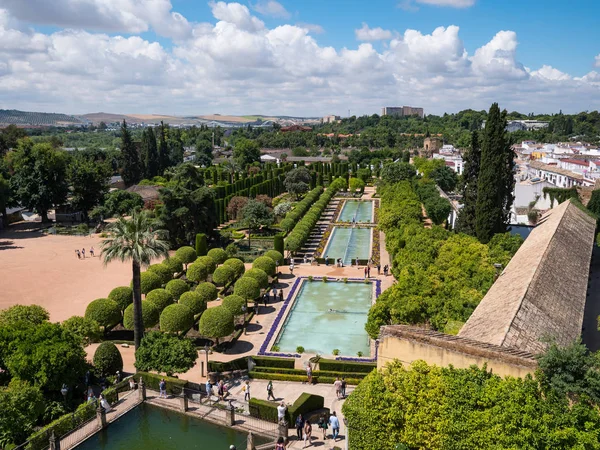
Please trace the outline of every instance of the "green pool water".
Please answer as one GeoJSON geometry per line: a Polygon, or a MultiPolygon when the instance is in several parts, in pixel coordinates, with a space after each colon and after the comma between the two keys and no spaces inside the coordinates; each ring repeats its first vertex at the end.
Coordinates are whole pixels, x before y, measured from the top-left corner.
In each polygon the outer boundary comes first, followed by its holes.
{"type": "Polygon", "coordinates": [[[368,223],[372,222],[373,202],[371,201],[366,201],[346,200],[343,207],[338,220],[341,222],[352,222],[353,217],[357,223],[364,222],[368,223]]]}
{"type": "Polygon", "coordinates": [[[276,343],[282,352],[295,352],[297,346],[303,346],[308,353],[331,354],[334,349],[339,349],[341,355],[355,356],[359,350],[367,357],[370,353],[369,338],[364,328],[367,318],[367,314],[372,302],[373,290],[373,285],[360,282],[314,281],[304,281],[281,331],[276,343]]]}
{"type": "MultiPolygon", "coordinates": [[[[118,449],[125,450],[144,450],[153,449],[168,450],[191,449],[214,450],[228,450],[230,445],[234,444],[239,449],[246,449],[247,434],[228,428],[219,426],[179,413],[143,403],[114,422],[76,448],[80,450],[118,449]]],[[[255,437],[255,444],[268,442],[255,437]]]]}
{"type": "Polygon", "coordinates": [[[341,258],[345,265],[350,265],[353,259],[358,258],[363,260],[370,259],[371,243],[371,238],[372,232],[371,228],[345,227],[334,227],[329,241],[325,250],[322,254],[325,257],[336,259],[341,258]]]}

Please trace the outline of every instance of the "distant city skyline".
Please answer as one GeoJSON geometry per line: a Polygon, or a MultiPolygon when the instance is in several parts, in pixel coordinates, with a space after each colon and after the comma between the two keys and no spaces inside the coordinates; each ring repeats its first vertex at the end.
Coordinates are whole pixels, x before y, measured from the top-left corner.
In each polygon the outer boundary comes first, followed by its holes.
{"type": "Polygon", "coordinates": [[[591,0],[582,0],[568,4],[555,0],[504,1],[478,0],[374,0],[370,2],[263,0],[228,2],[177,0],[0,0],[0,108],[73,114],[97,112],[182,115],[219,113],[226,115],[263,114],[313,117],[377,114],[387,105],[418,105],[428,114],[487,109],[493,101],[509,111],[548,113],[597,110],[600,103],[600,33],[596,23],[600,5],[591,0]]]}

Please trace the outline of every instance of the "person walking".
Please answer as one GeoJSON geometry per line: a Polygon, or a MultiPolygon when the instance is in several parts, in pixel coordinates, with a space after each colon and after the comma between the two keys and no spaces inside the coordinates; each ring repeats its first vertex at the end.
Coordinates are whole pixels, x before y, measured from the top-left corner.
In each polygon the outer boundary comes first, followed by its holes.
{"type": "Polygon", "coordinates": [[[224,400],[225,391],[224,388],[224,384],[223,380],[220,380],[218,383],[218,394],[219,400],[224,400]]]}
{"type": "Polygon", "coordinates": [[[278,422],[285,420],[286,413],[287,409],[287,407],[284,401],[283,400],[277,408],[278,416],[278,422]]]}
{"type": "Polygon", "coordinates": [[[280,288],[279,294],[279,298],[280,302],[283,302],[284,298],[283,290],[281,289],[280,288]]]}
{"type": "Polygon", "coordinates": [[[273,286],[272,292],[273,302],[276,303],[277,301],[277,289],[274,287],[273,286]]]}
{"type": "Polygon", "coordinates": [[[377,274],[380,275],[381,273],[380,274],[381,270],[381,266],[379,263],[377,266],[377,274]]]}
{"type": "Polygon", "coordinates": [[[312,384],[312,369],[310,363],[311,362],[309,362],[306,369],[307,376],[307,380],[308,384],[312,384]]]}
{"type": "Polygon", "coordinates": [[[267,394],[268,394],[267,399],[268,401],[271,397],[275,402],[276,398],[274,397],[273,390],[273,385],[272,380],[269,380],[268,384],[267,385],[267,394]]]}
{"type": "Polygon", "coordinates": [[[166,387],[166,383],[164,379],[164,378],[160,380],[159,385],[159,398],[167,398],[166,387]]]}
{"type": "Polygon", "coordinates": [[[339,420],[336,415],[336,414],[335,410],[330,417],[329,420],[329,425],[330,425],[332,429],[332,433],[334,441],[337,441],[338,435],[339,437],[339,429],[340,427],[339,420]]]}
{"type": "Polygon", "coordinates": [[[89,254],[90,252],[91,257],[94,257],[95,256],[94,251],[94,247],[92,247],[94,246],[90,247],[89,254]]]}
{"type": "Polygon", "coordinates": [[[368,272],[367,266],[365,266],[364,271],[364,277],[367,278],[367,270],[368,272]]]}
{"type": "Polygon", "coordinates": [[[322,430],[323,436],[323,440],[327,440],[327,439],[328,420],[325,414],[324,414],[320,416],[318,424],[319,428],[322,430]]]}
{"type": "Polygon", "coordinates": [[[293,276],[294,264],[293,260],[292,260],[289,267],[290,271],[290,275],[291,273],[293,276]]]}
{"type": "Polygon", "coordinates": [[[302,448],[306,448],[307,444],[312,445],[311,441],[312,433],[312,428],[311,424],[309,420],[308,419],[305,423],[304,428],[304,447],[302,448]]]}
{"type": "Polygon", "coordinates": [[[209,378],[208,380],[207,378],[206,387],[205,385],[206,389],[207,397],[210,397],[212,394],[212,385],[209,378]]]}
{"type": "Polygon", "coordinates": [[[341,392],[342,398],[346,398],[346,385],[347,385],[346,381],[344,377],[342,377],[341,382],[341,392]]]}
{"type": "Polygon", "coordinates": [[[85,249],[84,247],[81,251],[82,255],[82,258],[85,259],[85,249]]]}
{"type": "Polygon", "coordinates": [[[246,379],[245,384],[243,387],[244,395],[244,399],[245,401],[249,401],[251,397],[250,396],[250,384],[248,379],[247,381],[246,379]]]}
{"type": "Polygon", "coordinates": [[[337,377],[335,383],[334,381],[334,386],[337,400],[338,399],[340,399],[341,395],[341,382],[339,377],[337,377]]]}
{"type": "Polygon", "coordinates": [[[264,296],[263,294],[263,301],[265,308],[266,308],[268,304],[269,298],[268,292],[265,292],[264,296]]]}
{"type": "Polygon", "coordinates": [[[79,250],[80,249],[76,249],[75,251],[78,258],[79,259],[81,259],[81,254],[79,250]]]}
{"type": "Polygon", "coordinates": [[[367,278],[370,278],[371,276],[370,274],[371,268],[370,266],[367,266],[367,278]]]}
{"type": "Polygon", "coordinates": [[[297,418],[295,423],[297,434],[298,440],[302,439],[303,435],[303,431],[305,423],[305,422],[301,414],[299,414],[297,418]]]}

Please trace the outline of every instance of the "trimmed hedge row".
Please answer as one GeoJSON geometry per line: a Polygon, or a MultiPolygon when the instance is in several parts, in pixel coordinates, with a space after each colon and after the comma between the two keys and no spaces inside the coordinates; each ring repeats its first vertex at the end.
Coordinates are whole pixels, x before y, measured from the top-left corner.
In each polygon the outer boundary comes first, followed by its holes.
{"type": "Polygon", "coordinates": [[[297,222],[304,216],[309,209],[312,204],[317,200],[323,191],[323,186],[318,186],[307,193],[303,200],[296,204],[295,208],[291,211],[287,213],[284,219],[280,224],[281,228],[288,232],[294,227],[297,222]]]}
{"type": "Polygon", "coordinates": [[[367,374],[378,367],[375,363],[357,362],[336,360],[326,359],[322,358],[318,361],[320,370],[324,371],[364,373],[367,374]]]}
{"type": "MultiPolygon", "coordinates": [[[[254,371],[248,373],[248,377],[255,379],[262,379],[278,381],[306,382],[306,374],[300,375],[292,375],[277,373],[269,373],[254,371]]],[[[313,375],[312,379],[314,383],[333,384],[336,380],[336,376],[319,376],[313,375]]],[[[354,385],[358,385],[362,380],[362,378],[351,378],[347,377],[346,380],[347,384],[354,385]]]]}
{"type": "MultiPolygon", "coordinates": [[[[227,362],[209,361],[208,364],[208,368],[209,372],[227,372],[235,370],[245,370],[248,368],[247,361],[247,357],[242,357],[227,362]]],[[[288,369],[293,369],[295,364],[295,360],[286,358],[269,357],[261,356],[252,356],[252,358],[257,367],[266,367],[288,369]]]]}
{"type": "MultiPolygon", "coordinates": [[[[313,372],[313,377],[329,377],[352,378],[361,379],[367,376],[367,373],[348,372],[344,372],[328,371],[319,370],[313,372]]],[[[285,375],[300,375],[306,377],[306,371],[301,369],[294,369],[267,367],[258,367],[258,366],[253,369],[254,372],[267,373],[277,373],[285,375]]]]}
{"type": "Polygon", "coordinates": [[[147,388],[157,391],[159,390],[159,383],[161,379],[164,379],[166,383],[166,389],[169,394],[178,395],[183,393],[184,389],[188,382],[187,381],[172,377],[164,376],[152,373],[144,372],[137,372],[133,377],[138,384],[140,377],[142,377],[147,388]]]}
{"type": "MultiPolygon", "coordinates": [[[[324,397],[307,393],[302,393],[294,403],[287,408],[286,417],[289,426],[294,426],[297,416],[301,414],[304,415],[313,411],[319,410],[324,408],[324,397]]],[[[273,402],[251,398],[249,402],[251,416],[264,420],[277,423],[278,419],[277,407],[279,406],[279,402],[273,402]]]]}

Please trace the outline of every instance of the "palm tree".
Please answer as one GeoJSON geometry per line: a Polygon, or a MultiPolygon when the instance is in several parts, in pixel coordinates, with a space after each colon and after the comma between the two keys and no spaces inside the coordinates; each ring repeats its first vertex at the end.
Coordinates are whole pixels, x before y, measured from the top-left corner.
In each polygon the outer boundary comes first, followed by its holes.
{"type": "Polygon", "coordinates": [[[135,350],[139,348],[144,330],[141,300],[141,278],[140,270],[141,266],[150,264],[151,260],[161,256],[168,257],[169,244],[166,240],[168,233],[164,230],[153,230],[153,222],[145,211],[133,212],[131,219],[121,217],[109,227],[109,237],[102,244],[102,255],[104,264],[106,265],[116,259],[122,261],[131,260],[133,272],[133,298],[134,334],[135,350]]]}

